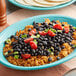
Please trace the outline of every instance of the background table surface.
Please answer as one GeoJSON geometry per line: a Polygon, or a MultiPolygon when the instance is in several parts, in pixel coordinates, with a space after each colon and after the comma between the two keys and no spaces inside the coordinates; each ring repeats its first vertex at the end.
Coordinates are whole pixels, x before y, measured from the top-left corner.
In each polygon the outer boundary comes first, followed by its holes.
{"type": "MultiPolygon", "coordinates": [[[[34,10],[23,9],[13,5],[12,4],[7,1],[9,0],[6,0],[7,6],[7,16],[8,14],[7,19],[9,20],[7,20],[9,24],[10,25],[25,18],[26,18],[37,15],[46,14],[59,14],[67,16],[72,16],[70,17],[76,18],[76,13],[75,15],[76,9],[76,4],[75,6],[76,3],[73,4],[69,6],[59,9],[55,10],[43,11],[38,11],[38,12],[34,10]]],[[[12,76],[16,75],[14,76],[26,76],[24,75],[33,76],[62,76],[65,72],[69,70],[69,69],[76,68],[76,58],[73,58],[73,59],[67,62],[66,62],[63,64],[50,68],[38,71],[32,71],[34,72],[30,71],[32,72],[28,71],[29,72],[24,71],[20,71],[9,69],[0,64],[0,76],[6,76],[4,75],[12,76]]]]}

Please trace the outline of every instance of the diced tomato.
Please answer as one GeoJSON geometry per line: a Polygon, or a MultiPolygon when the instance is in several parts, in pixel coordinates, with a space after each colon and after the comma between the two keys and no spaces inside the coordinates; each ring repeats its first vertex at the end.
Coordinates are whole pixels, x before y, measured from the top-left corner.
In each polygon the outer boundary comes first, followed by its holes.
{"type": "Polygon", "coordinates": [[[69,26],[64,26],[65,32],[66,33],[70,32],[69,31],[69,26]]]}
{"type": "Polygon", "coordinates": [[[23,41],[26,43],[30,43],[28,42],[33,41],[33,38],[28,38],[23,41]]]}
{"type": "Polygon", "coordinates": [[[30,31],[29,34],[30,35],[34,35],[36,33],[36,29],[34,29],[30,31]]]}
{"type": "Polygon", "coordinates": [[[30,45],[32,49],[37,49],[37,45],[34,41],[30,41],[30,45]]]}
{"type": "Polygon", "coordinates": [[[56,35],[53,31],[49,30],[48,33],[49,36],[54,37],[56,35]]]}
{"type": "Polygon", "coordinates": [[[44,36],[47,35],[47,32],[41,31],[39,31],[39,34],[44,36]]]}
{"type": "Polygon", "coordinates": [[[31,57],[31,55],[29,54],[22,54],[21,56],[25,59],[27,59],[31,57]]]}
{"type": "Polygon", "coordinates": [[[52,27],[55,29],[63,30],[62,26],[60,24],[56,24],[52,27]]]}

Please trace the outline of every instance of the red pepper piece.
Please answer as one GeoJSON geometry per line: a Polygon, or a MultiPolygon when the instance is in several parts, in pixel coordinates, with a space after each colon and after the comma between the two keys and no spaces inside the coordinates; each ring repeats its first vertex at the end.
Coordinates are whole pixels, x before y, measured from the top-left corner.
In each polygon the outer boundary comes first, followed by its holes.
{"type": "Polygon", "coordinates": [[[65,32],[66,33],[70,32],[69,31],[69,26],[64,26],[65,32]]]}
{"type": "Polygon", "coordinates": [[[52,27],[55,29],[63,30],[62,26],[60,24],[56,24],[52,27]]]}
{"type": "Polygon", "coordinates": [[[39,34],[44,36],[47,35],[47,32],[41,31],[39,31],[39,34]]]}
{"type": "Polygon", "coordinates": [[[49,30],[48,33],[49,36],[54,37],[56,35],[53,31],[49,30]]]}
{"type": "Polygon", "coordinates": [[[34,41],[30,41],[30,45],[32,49],[37,49],[37,45],[34,41]]]}
{"type": "Polygon", "coordinates": [[[34,29],[30,31],[29,34],[30,35],[34,35],[36,33],[36,29],[34,29]]]}
{"type": "Polygon", "coordinates": [[[26,43],[30,43],[28,42],[33,41],[33,38],[28,38],[23,41],[26,43]]]}
{"type": "Polygon", "coordinates": [[[31,57],[31,55],[29,54],[22,54],[21,56],[25,59],[27,59],[31,57]]]}

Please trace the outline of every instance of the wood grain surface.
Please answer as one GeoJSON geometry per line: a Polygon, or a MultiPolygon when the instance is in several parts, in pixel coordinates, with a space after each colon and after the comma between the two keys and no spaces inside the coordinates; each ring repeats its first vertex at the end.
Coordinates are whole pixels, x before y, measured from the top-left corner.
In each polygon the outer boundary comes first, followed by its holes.
{"type": "MultiPolygon", "coordinates": [[[[50,68],[42,70],[34,71],[20,71],[7,68],[4,66],[0,64],[0,76],[8,76],[6,75],[11,76],[61,76],[70,69],[75,68],[76,66],[76,58],[73,59],[63,64],[50,68]]],[[[61,9],[54,10],[44,11],[37,11],[33,10],[21,9],[14,12],[10,14],[9,14],[7,18],[9,19],[7,20],[9,25],[10,25],[25,18],[31,17],[36,15],[47,14],[59,14],[72,17],[75,18],[76,18],[76,11],[75,13],[76,9],[76,6],[75,5],[72,5],[65,7],[61,9]]],[[[1,31],[7,27],[8,26],[2,26],[4,27],[0,26],[0,31],[1,31]]]]}
{"type": "Polygon", "coordinates": [[[23,71],[11,69],[4,66],[0,64],[0,76],[63,76],[63,74],[69,70],[69,68],[62,64],[57,66],[45,69],[32,71],[23,71]]]}

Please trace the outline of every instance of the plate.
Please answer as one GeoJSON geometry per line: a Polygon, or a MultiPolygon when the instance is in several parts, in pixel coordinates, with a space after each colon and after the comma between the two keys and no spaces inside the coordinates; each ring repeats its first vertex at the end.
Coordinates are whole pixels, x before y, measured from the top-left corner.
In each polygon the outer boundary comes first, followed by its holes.
{"type": "Polygon", "coordinates": [[[70,54],[66,57],[62,59],[55,62],[44,65],[39,66],[29,67],[17,66],[10,63],[9,63],[3,55],[3,53],[4,41],[10,37],[11,35],[15,35],[16,31],[18,30],[19,32],[20,28],[22,31],[24,29],[26,25],[30,25],[33,24],[33,21],[40,22],[46,21],[45,20],[45,18],[49,18],[51,20],[60,20],[62,22],[67,22],[71,25],[74,25],[76,28],[76,19],[70,17],[58,15],[52,15],[49,14],[45,15],[40,15],[28,18],[13,24],[14,25],[11,25],[5,29],[5,30],[0,33],[0,63],[6,66],[7,67],[20,70],[35,70],[47,68],[55,66],[63,63],[75,57],[76,55],[76,49],[70,54]]]}
{"type": "Polygon", "coordinates": [[[51,10],[61,8],[69,5],[75,2],[76,0],[72,0],[66,3],[59,5],[51,7],[37,7],[24,5],[19,3],[14,0],[7,0],[13,4],[22,8],[34,10],[51,10]]]}

